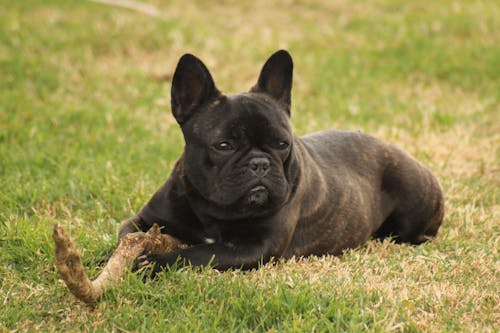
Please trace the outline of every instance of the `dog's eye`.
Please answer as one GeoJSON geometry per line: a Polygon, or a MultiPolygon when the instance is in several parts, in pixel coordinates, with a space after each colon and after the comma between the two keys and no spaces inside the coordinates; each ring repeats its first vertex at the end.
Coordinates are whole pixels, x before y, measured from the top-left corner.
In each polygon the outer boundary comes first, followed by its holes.
{"type": "Polygon", "coordinates": [[[226,141],[221,141],[215,145],[215,147],[217,150],[226,151],[234,150],[234,148],[232,144],[226,141]]]}
{"type": "Polygon", "coordinates": [[[289,147],[289,143],[285,141],[280,140],[280,141],[277,142],[276,147],[277,148],[283,150],[288,148],[289,147]]]}

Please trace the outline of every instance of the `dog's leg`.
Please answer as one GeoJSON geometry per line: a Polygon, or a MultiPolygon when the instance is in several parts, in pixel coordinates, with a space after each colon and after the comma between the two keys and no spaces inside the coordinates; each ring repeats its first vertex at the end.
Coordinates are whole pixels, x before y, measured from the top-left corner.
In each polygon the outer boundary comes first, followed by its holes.
{"type": "Polygon", "coordinates": [[[125,235],[126,235],[130,233],[137,232],[145,232],[152,226],[148,224],[147,224],[137,215],[123,222],[120,228],[119,234],[118,237],[120,241],[125,235]]]}
{"type": "Polygon", "coordinates": [[[272,256],[269,250],[260,246],[240,246],[237,248],[226,244],[219,243],[215,244],[206,244],[198,245],[185,249],[177,250],[172,252],[159,254],[149,254],[138,257],[136,263],[136,270],[146,266],[151,266],[153,276],[160,272],[165,268],[171,266],[181,267],[186,265],[193,266],[208,266],[222,271],[230,269],[249,269],[258,267],[259,264],[265,264],[270,260],[272,256]]]}
{"type": "Polygon", "coordinates": [[[387,206],[391,207],[387,217],[379,229],[373,235],[378,238],[393,237],[396,242],[403,243],[420,244],[436,236],[444,216],[444,199],[442,189],[438,181],[428,169],[402,151],[392,148],[393,161],[388,166],[383,177],[382,187],[385,194],[384,199],[387,206]]]}
{"type": "MultiPolygon", "coordinates": [[[[401,205],[394,210],[386,219],[378,230],[374,234],[375,238],[383,239],[387,237],[393,237],[396,243],[409,243],[417,245],[422,243],[432,238],[436,235],[444,217],[444,200],[440,191],[433,193],[434,198],[426,198],[426,201],[421,203],[420,207],[401,205]]],[[[417,198],[407,198],[408,201],[417,201],[417,198]]]]}
{"type": "MultiPolygon", "coordinates": [[[[294,223],[280,223],[276,221],[266,221],[261,224],[269,227],[264,237],[258,237],[259,233],[254,233],[255,238],[240,238],[236,235],[230,240],[222,241],[210,244],[202,244],[194,245],[188,248],[176,250],[168,253],[158,254],[148,254],[137,258],[136,264],[136,268],[140,268],[151,265],[153,275],[162,271],[165,267],[172,266],[209,266],[218,270],[239,269],[250,269],[255,268],[270,261],[274,257],[281,257],[283,253],[290,244],[295,225],[294,223]]],[[[279,216],[275,216],[276,219],[290,221],[294,215],[290,214],[291,210],[284,210],[279,216]]],[[[248,230],[244,237],[247,237],[253,233],[248,230]]]]}

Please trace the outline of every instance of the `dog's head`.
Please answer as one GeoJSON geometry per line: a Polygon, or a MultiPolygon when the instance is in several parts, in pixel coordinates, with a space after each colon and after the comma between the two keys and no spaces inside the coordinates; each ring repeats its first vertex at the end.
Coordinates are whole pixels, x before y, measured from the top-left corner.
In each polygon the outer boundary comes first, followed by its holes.
{"type": "Polygon", "coordinates": [[[290,196],[297,173],[297,164],[294,152],[294,140],[289,122],[291,98],[293,63],[289,53],[285,51],[278,51],[269,58],[262,69],[257,83],[249,92],[233,95],[224,95],[216,87],[211,75],[205,65],[195,56],[187,54],[180,59],[173,78],[171,94],[171,102],[173,115],[181,126],[185,141],[184,160],[184,179],[196,192],[224,215],[233,216],[232,211],[236,214],[250,217],[271,212],[283,206],[290,196]]]}

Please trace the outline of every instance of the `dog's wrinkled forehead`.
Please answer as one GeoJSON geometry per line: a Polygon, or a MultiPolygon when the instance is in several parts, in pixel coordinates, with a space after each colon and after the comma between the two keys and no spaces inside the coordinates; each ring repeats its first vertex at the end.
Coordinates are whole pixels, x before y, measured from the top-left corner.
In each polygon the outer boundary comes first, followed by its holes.
{"type": "Polygon", "coordinates": [[[193,129],[194,135],[209,138],[231,138],[238,139],[244,137],[258,137],[272,132],[283,133],[287,133],[291,130],[286,112],[282,110],[279,104],[271,98],[262,94],[250,93],[243,93],[245,94],[232,95],[217,100],[208,106],[207,110],[199,115],[202,121],[197,123],[193,129]]]}

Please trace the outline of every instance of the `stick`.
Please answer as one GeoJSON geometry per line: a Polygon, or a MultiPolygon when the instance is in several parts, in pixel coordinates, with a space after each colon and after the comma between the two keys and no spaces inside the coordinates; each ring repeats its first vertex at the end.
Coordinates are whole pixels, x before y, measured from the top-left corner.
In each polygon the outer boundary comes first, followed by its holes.
{"type": "Polygon", "coordinates": [[[165,15],[164,15],[154,6],[144,3],[138,1],[128,0],[89,0],[91,1],[120,7],[125,8],[145,14],[150,16],[159,18],[166,19],[165,15]]]}
{"type": "Polygon", "coordinates": [[[105,267],[97,278],[92,281],[88,278],[84,270],[81,260],[81,256],[74,242],[67,234],[63,228],[56,223],[54,226],[53,237],[55,244],[55,250],[56,266],[69,290],[79,299],[86,303],[92,303],[96,302],[108,287],[120,281],[131,262],[138,256],[143,253],[159,253],[167,251],[171,251],[182,246],[181,242],[177,239],[169,235],[161,234],[159,228],[156,224],[146,233],[143,232],[131,233],[122,238],[105,267]]]}

